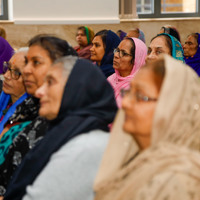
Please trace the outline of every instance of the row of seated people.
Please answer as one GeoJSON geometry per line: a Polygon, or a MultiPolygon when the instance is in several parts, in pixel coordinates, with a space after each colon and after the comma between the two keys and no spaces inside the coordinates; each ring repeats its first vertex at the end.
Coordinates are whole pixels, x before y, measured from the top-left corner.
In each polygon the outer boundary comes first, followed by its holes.
{"type": "MultiPolygon", "coordinates": [[[[191,192],[198,199],[199,172],[200,168],[199,149],[199,94],[200,86],[198,75],[185,63],[182,46],[176,38],[167,33],[160,33],[152,39],[148,49],[141,39],[128,37],[120,41],[118,36],[112,30],[102,30],[94,37],[92,46],[93,52],[92,56],[98,58],[98,53],[104,54],[101,59],[110,60],[109,54],[105,58],[105,52],[112,52],[114,73],[106,79],[105,73],[101,68],[87,60],[79,58],[76,51],[66,41],[54,36],[46,35],[37,35],[29,41],[28,50],[18,51],[11,58],[9,62],[4,61],[3,68],[4,75],[3,88],[0,99],[2,103],[0,128],[1,133],[0,148],[2,152],[0,156],[0,193],[3,199],[94,199],[139,199],[146,198],[155,199],[160,191],[162,198],[181,199],[188,198],[191,192]],[[119,123],[112,124],[117,111],[121,106],[125,113],[125,119],[120,119],[120,128],[115,128],[119,123]],[[132,136],[128,139],[129,145],[124,145],[134,149],[131,155],[129,149],[123,148],[123,137],[132,136]],[[119,145],[114,142],[119,138],[116,130],[123,132],[122,127],[128,133],[122,133],[119,145]],[[170,183],[174,186],[169,193],[170,183]],[[120,152],[124,154],[120,161],[120,152]],[[110,152],[115,154],[117,156],[110,156],[110,152]],[[163,57],[159,54],[169,54],[163,57]],[[152,195],[148,194],[152,189],[152,195]],[[108,134],[111,129],[112,134],[108,134]]],[[[97,63],[102,63],[96,59],[97,63]]]]}

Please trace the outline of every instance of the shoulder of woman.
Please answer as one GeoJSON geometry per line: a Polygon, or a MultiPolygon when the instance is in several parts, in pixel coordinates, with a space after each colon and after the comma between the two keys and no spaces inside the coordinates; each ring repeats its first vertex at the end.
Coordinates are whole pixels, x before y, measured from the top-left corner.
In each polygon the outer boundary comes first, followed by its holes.
{"type": "Polygon", "coordinates": [[[90,159],[100,159],[96,157],[101,157],[105,149],[108,142],[109,136],[109,134],[100,130],[95,130],[88,133],[82,134],[72,139],[61,147],[59,150],[52,155],[52,159],[63,158],[72,157],[69,159],[75,159],[79,157],[80,156],[85,159],[89,158],[90,159]],[[73,157],[72,155],[73,153],[73,157]]]}
{"type": "Polygon", "coordinates": [[[200,198],[200,194],[199,185],[200,181],[194,177],[191,176],[186,173],[178,173],[167,171],[165,171],[154,176],[141,187],[137,192],[135,200],[143,199],[146,200],[157,200],[166,199],[170,200],[177,199],[187,200],[198,199],[200,198]]]}

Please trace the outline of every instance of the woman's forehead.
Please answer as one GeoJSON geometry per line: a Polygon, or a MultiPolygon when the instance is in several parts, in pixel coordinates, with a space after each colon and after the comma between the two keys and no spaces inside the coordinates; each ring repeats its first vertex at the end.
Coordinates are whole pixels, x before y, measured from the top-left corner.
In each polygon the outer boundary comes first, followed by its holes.
{"type": "Polygon", "coordinates": [[[154,46],[152,45],[156,46],[154,45],[161,46],[166,46],[166,42],[165,44],[166,40],[165,37],[161,35],[162,36],[159,36],[155,38],[151,41],[150,46],[154,46]]]}

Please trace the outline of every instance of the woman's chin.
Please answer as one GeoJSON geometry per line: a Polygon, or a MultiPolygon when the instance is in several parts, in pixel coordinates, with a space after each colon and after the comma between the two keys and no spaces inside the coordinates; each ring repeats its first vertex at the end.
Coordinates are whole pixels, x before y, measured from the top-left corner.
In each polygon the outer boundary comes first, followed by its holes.
{"type": "Polygon", "coordinates": [[[133,130],[132,129],[129,124],[125,122],[123,126],[123,130],[127,133],[132,135],[133,130]]]}
{"type": "Polygon", "coordinates": [[[41,106],[39,110],[39,115],[44,118],[47,118],[49,114],[47,114],[49,113],[45,110],[46,109],[41,106]]]}

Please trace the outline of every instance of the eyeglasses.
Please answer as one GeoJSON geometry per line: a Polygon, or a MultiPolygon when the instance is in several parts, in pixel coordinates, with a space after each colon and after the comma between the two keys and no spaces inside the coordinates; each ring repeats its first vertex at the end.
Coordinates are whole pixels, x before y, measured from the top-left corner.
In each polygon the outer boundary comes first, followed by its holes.
{"type": "Polygon", "coordinates": [[[21,74],[22,73],[17,70],[13,69],[11,69],[11,64],[8,62],[4,62],[3,65],[3,74],[5,74],[9,69],[11,76],[11,78],[15,80],[18,80],[20,78],[21,74]]]}
{"type": "Polygon", "coordinates": [[[126,56],[131,56],[133,55],[129,54],[123,50],[118,49],[120,48],[115,48],[113,52],[115,55],[115,53],[119,53],[119,56],[120,58],[126,56]]]}
{"type": "Polygon", "coordinates": [[[138,102],[145,102],[156,101],[159,99],[155,98],[152,98],[142,94],[140,92],[136,92],[134,93],[130,91],[132,90],[128,89],[121,89],[120,92],[121,97],[123,97],[127,96],[132,99],[135,99],[137,103],[138,102]]]}

